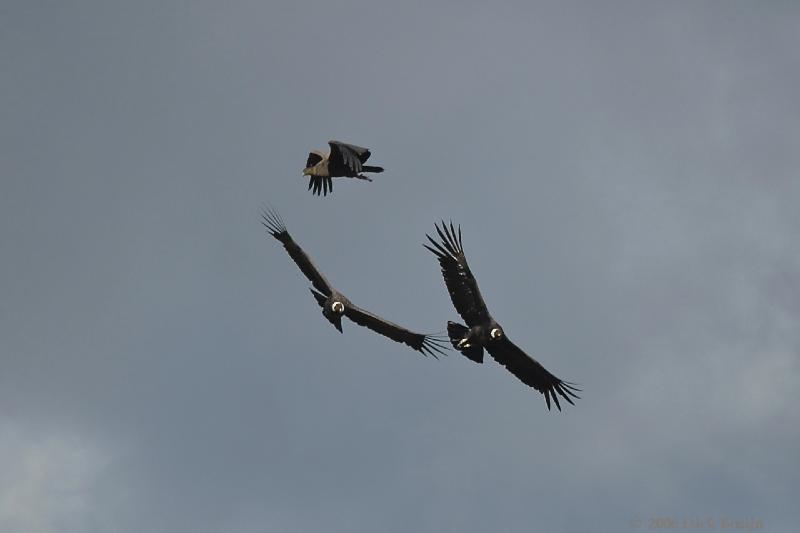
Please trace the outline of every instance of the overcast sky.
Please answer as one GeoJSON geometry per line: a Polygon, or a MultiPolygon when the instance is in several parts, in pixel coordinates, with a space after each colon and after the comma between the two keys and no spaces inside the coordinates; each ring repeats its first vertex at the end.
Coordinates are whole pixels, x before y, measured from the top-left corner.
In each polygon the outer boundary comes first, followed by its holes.
{"type": "Polygon", "coordinates": [[[41,533],[634,531],[660,517],[682,520],[759,520],[767,531],[790,531],[798,528],[800,397],[800,5],[790,2],[463,3],[290,1],[56,2],[6,0],[0,4],[0,531],[41,533]],[[456,317],[434,258],[421,244],[441,217],[461,224],[466,252],[488,305],[512,339],[562,379],[581,383],[583,399],[560,413],[489,358],[480,366],[455,353],[437,362],[346,321],[342,336],[321,315],[299,270],[258,222],[261,202],[277,207],[291,232],[335,286],[356,303],[419,332],[437,332],[456,317]],[[372,182],[339,179],[327,199],[311,196],[300,174],[308,152],[333,138],[368,146],[385,171],[372,182]]]}

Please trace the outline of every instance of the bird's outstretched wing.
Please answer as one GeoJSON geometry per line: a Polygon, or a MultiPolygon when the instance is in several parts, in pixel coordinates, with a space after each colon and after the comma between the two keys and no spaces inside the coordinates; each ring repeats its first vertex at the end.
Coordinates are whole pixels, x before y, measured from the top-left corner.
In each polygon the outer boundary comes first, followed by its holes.
{"type": "Polygon", "coordinates": [[[436,224],[436,230],[441,240],[441,244],[426,234],[433,247],[423,244],[428,249],[435,254],[440,264],[445,283],[454,306],[469,327],[482,323],[489,319],[489,313],[478,288],[477,283],[468,265],[463,250],[460,225],[456,231],[451,221],[449,227],[442,221],[441,228],[436,224]]]}
{"type": "Polygon", "coordinates": [[[332,139],[328,144],[330,145],[329,167],[331,175],[337,174],[348,175],[356,175],[362,172],[363,163],[367,161],[371,154],[368,149],[354,145],[341,142],[332,139]]]}
{"type": "Polygon", "coordinates": [[[438,359],[437,354],[446,355],[444,350],[448,349],[446,340],[436,335],[427,335],[413,332],[356,306],[351,303],[344,311],[345,316],[357,324],[368,328],[397,342],[401,342],[426,355],[430,355],[438,359]]]}
{"type": "Polygon", "coordinates": [[[543,394],[550,410],[551,397],[557,408],[561,410],[558,395],[574,406],[572,398],[580,399],[575,393],[581,391],[571,383],[560,380],[548,371],[538,362],[529,356],[506,337],[493,342],[486,347],[491,356],[524,383],[543,394]]]}
{"type": "Polygon", "coordinates": [[[316,289],[328,297],[332,291],[332,287],[301,247],[294,241],[288,232],[283,221],[278,213],[274,209],[262,207],[262,223],[273,237],[281,242],[290,256],[298,266],[302,272],[311,282],[316,289]]]}

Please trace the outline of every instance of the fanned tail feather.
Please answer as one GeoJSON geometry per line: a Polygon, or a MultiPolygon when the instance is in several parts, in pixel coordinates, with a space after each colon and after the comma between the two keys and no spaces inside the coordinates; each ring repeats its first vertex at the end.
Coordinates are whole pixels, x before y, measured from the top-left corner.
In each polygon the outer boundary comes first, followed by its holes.
{"type": "Polygon", "coordinates": [[[448,320],[447,328],[450,344],[467,358],[477,363],[483,363],[483,349],[481,345],[476,343],[471,343],[467,346],[460,344],[463,340],[468,338],[471,330],[463,325],[448,320]]]}

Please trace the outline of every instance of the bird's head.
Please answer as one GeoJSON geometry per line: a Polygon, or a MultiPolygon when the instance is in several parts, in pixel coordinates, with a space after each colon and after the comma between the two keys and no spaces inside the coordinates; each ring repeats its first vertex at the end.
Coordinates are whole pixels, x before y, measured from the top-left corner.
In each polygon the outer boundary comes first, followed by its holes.
{"type": "Polygon", "coordinates": [[[313,171],[312,167],[307,167],[303,169],[302,175],[305,176],[311,176],[313,172],[313,171]]]}
{"type": "Polygon", "coordinates": [[[495,324],[490,330],[490,335],[489,335],[491,340],[501,340],[504,334],[502,329],[499,325],[495,324]]]}
{"type": "Polygon", "coordinates": [[[342,334],[342,318],[344,314],[346,302],[343,297],[333,294],[322,304],[322,311],[327,320],[342,334]]]}
{"type": "Polygon", "coordinates": [[[343,332],[342,327],[342,319],[344,311],[344,305],[338,301],[328,302],[323,306],[323,314],[328,321],[341,333],[343,332]]]}

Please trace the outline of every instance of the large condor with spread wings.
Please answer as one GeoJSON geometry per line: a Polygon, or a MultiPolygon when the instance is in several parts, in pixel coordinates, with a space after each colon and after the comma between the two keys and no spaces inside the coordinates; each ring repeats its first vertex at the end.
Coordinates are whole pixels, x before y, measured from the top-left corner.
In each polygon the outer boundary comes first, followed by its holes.
{"type": "Polygon", "coordinates": [[[355,178],[372,181],[370,177],[363,175],[363,172],[381,173],[385,170],[381,167],[364,165],[371,154],[370,149],[334,140],[328,142],[330,149],[328,154],[315,150],[309,153],[303,175],[310,177],[308,187],[316,195],[322,194],[326,196],[328,192],[332,192],[332,177],[344,177],[355,178]]]}
{"type": "Polygon", "coordinates": [[[524,383],[543,394],[550,410],[551,398],[560,411],[559,395],[568,402],[574,405],[572,398],[579,398],[574,392],[581,392],[573,384],[560,380],[509,340],[503,329],[490,314],[482,297],[475,279],[469,267],[463,250],[460,225],[456,231],[451,221],[449,228],[442,220],[442,227],[435,226],[441,242],[436,241],[429,235],[425,235],[433,246],[423,245],[435,254],[440,264],[445,283],[455,308],[468,326],[448,321],[448,334],[452,345],[469,359],[482,364],[484,347],[491,356],[524,383]]]}
{"type": "Polygon", "coordinates": [[[341,333],[342,329],[341,321],[344,315],[356,323],[397,342],[403,343],[420,352],[438,359],[437,354],[445,355],[446,341],[438,336],[415,333],[356,306],[334,288],[317,268],[306,253],[290,236],[280,215],[274,209],[262,209],[262,223],[273,237],[282,243],[289,255],[312,284],[311,292],[320,307],[325,318],[341,333]]]}

